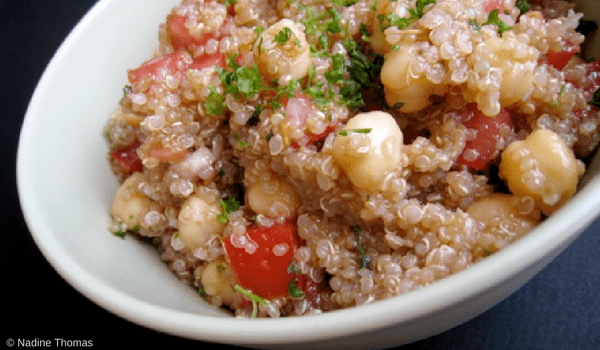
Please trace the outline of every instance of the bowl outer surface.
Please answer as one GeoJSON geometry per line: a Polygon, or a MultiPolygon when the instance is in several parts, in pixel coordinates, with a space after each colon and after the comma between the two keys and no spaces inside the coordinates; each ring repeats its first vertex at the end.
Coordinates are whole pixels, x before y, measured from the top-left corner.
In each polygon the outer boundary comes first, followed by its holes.
{"type": "Polygon", "coordinates": [[[320,343],[325,347],[361,347],[408,343],[439,333],[476,316],[511,294],[561,252],[600,213],[600,178],[596,177],[598,160],[588,176],[588,184],[561,210],[521,240],[470,268],[421,290],[369,305],[329,313],[298,318],[247,320],[234,318],[208,305],[170,274],[151,249],[130,238],[122,240],[108,233],[109,218],[108,211],[118,184],[106,162],[107,146],[102,136],[102,127],[115,108],[127,81],[125,72],[149,58],[157,44],[158,26],[178,0],[161,1],[148,6],[144,0],[127,1],[103,0],[98,2],[74,29],[56,53],[39,82],[28,108],[21,133],[17,163],[18,190],[25,219],[40,250],[61,276],[77,290],[104,308],[130,321],[171,334],[214,342],[250,346],[274,346],[331,340],[320,343]]]}

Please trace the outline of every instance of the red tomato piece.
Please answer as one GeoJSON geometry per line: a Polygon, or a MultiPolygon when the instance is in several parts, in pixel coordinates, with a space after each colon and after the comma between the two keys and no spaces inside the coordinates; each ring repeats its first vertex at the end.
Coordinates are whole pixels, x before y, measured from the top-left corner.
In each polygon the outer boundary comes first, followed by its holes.
{"type": "Polygon", "coordinates": [[[575,54],[580,52],[580,45],[571,43],[568,40],[563,50],[559,52],[549,51],[546,57],[546,62],[550,65],[554,67],[559,70],[563,69],[575,54]]]}
{"type": "Polygon", "coordinates": [[[116,160],[125,172],[130,173],[143,170],[143,166],[142,162],[137,153],[137,149],[141,143],[136,142],[132,144],[121,149],[116,150],[109,152],[110,156],[116,160]]]}
{"type": "Polygon", "coordinates": [[[476,104],[470,104],[461,111],[462,123],[469,129],[476,130],[476,135],[474,139],[467,141],[463,150],[457,161],[458,164],[463,164],[475,170],[481,170],[485,168],[491,160],[495,158],[499,153],[497,145],[501,139],[506,139],[513,131],[513,123],[510,113],[503,108],[499,114],[494,117],[485,116],[482,112],[478,110],[476,104]]]}
{"type": "Polygon", "coordinates": [[[598,88],[600,88],[600,60],[598,60],[587,64],[586,70],[586,74],[585,78],[581,81],[569,81],[572,83],[578,88],[584,89],[585,97],[587,100],[591,99],[598,88]]]}
{"type": "Polygon", "coordinates": [[[226,68],[227,64],[227,58],[225,54],[219,53],[213,54],[205,54],[198,57],[194,59],[194,62],[191,67],[192,68],[200,70],[206,68],[214,66],[218,66],[222,68],[226,68]]]}
{"type": "Polygon", "coordinates": [[[192,50],[196,46],[205,45],[208,40],[214,37],[212,34],[204,34],[197,36],[191,34],[185,24],[187,17],[174,14],[170,14],[167,18],[167,32],[174,50],[178,50],[182,49],[187,50],[192,50]]]}
{"type": "Polygon", "coordinates": [[[496,9],[500,10],[498,11],[503,11],[502,0],[488,0],[484,9],[487,14],[488,12],[488,14],[492,11],[496,9]]]}
{"type": "Polygon", "coordinates": [[[162,83],[167,75],[176,75],[181,74],[187,70],[192,62],[192,58],[188,53],[181,51],[176,51],[150,60],[142,64],[139,68],[128,71],[128,79],[131,84],[142,83],[146,81],[149,81],[157,83],[162,83]]]}
{"type": "Polygon", "coordinates": [[[247,241],[254,247],[247,252],[248,244],[244,247],[236,247],[231,241],[231,235],[223,240],[224,248],[229,262],[241,286],[262,298],[271,299],[288,295],[288,284],[297,276],[292,272],[288,272],[288,268],[293,259],[298,243],[297,229],[295,223],[287,222],[269,227],[247,227],[246,235],[247,241]]]}
{"type": "MultiPolygon", "coordinates": [[[[294,125],[298,125],[304,129],[308,116],[312,113],[315,108],[309,96],[301,93],[284,101],[285,105],[285,117],[295,121],[294,125]]],[[[323,139],[328,135],[335,130],[335,126],[329,125],[323,133],[317,134],[309,132],[304,133],[309,137],[307,144],[310,145],[323,139]]],[[[291,144],[294,148],[298,148],[299,144],[295,141],[291,144]]]]}
{"type": "Polygon", "coordinates": [[[298,286],[304,291],[305,297],[311,304],[314,308],[321,309],[323,308],[323,302],[320,294],[326,291],[331,291],[325,280],[318,282],[313,281],[309,276],[305,275],[297,275],[298,282],[298,286]]]}
{"type": "MultiPolygon", "coordinates": [[[[307,145],[311,145],[326,138],[329,134],[335,130],[335,127],[330,125],[326,129],[323,133],[319,134],[308,133],[306,134],[309,138],[307,144],[307,145]]],[[[300,146],[297,141],[293,141],[292,143],[292,147],[297,148],[301,147],[300,146]]]]}

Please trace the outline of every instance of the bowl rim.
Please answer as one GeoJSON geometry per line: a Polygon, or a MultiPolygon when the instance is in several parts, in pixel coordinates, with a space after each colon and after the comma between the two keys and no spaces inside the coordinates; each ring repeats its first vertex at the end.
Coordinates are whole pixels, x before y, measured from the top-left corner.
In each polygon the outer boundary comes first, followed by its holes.
{"type": "Polygon", "coordinates": [[[391,327],[433,314],[484,292],[516,275],[521,271],[541,261],[550,253],[557,254],[575,239],[600,213],[600,176],[594,175],[585,186],[562,208],[527,235],[502,250],[464,270],[415,291],[365,305],[313,315],[275,319],[250,319],[204,316],[157,306],[137,299],[92,276],[67,254],[53,235],[52,224],[35,214],[41,203],[30,183],[28,154],[31,150],[33,115],[39,111],[39,97],[49,86],[54,67],[58,65],[63,55],[78,38],[81,32],[99,13],[116,0],[99,0],[81,19],[62,43],[48,64],[35,89],[27,109],[20,134],[17,155],[17,189],[24,218],[36,245],[58,274],[76,290],[98,305],[118,316],[143,326],[184,337],[219,343],[244,344],[278,344],[282,342],[304,342],[336,338],[369,331],[375,328],[391,327]],[[533,243],[537,246],[535,250],[526,249],[533,243]]]}

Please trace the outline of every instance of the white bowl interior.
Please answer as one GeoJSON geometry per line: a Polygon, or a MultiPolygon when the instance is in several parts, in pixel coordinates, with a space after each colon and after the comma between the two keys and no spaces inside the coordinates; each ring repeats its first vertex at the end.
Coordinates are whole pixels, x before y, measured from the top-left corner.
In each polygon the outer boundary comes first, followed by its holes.
{"type": "MultiPolygon", "coordinates": [[[[108,209],[118,185],[106,161],[107,144],[102,136],[102,127],[115,108],[127,81],[125,71],[148,59],[157,43],[157,28],[168,12],[179,0],[154,1],[151,7],[143,0],[120,1],[100,0],[81,21],[57,52],[40,81],[29,106],[22,130],[18,156],[18,188],[25,218],[36,242],[47,259],[73,287],[104,308],[131,321],[169,333],[211,341],[250,345],[273,345],[338,337],[362,333],[381,328],[385,337],[395,337],[397,342],[415,341],[448,329],[481,313],[512,293],[565,248],[600,213],[600,179],[597,175],[599,159],[586,177],[587,184],[570,203],[526,237],[475,266],[419,291],[362,307],[303,318],[291,318],[276,320],[239,320],[208,305],[191,290],[171,275],[151,248],[131,238],[121,239],[110,234],[108,209]],[[393,326],[404,323],[404,332],[399,332],[393,326]],[[503,285],[490,293],[490,287],[503,285]]],[[[599,19],[599,8],[594,1],[587,1],[586,11],[599,19]]],[[[594,55],[600,46],[594,45],[594,55]]],[[[334,343],[320,343],[328,347],[334,343]]]]}

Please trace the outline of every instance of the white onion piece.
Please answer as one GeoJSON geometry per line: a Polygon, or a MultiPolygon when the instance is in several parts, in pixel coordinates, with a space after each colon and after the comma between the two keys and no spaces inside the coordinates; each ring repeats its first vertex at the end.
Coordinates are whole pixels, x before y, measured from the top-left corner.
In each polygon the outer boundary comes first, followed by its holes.
{"type": "Polygon", "coordinates": [[[183,162],[182,167],[185,171],[184,176],[187,175],[191,177],[195,175],[199,176],[202,179],[208,179],[213,176],[214,172],[214,167],[213,165],[216,159],[214,154],[206,147],[200,147],[195,151],[187,156],[183,162]]]}

